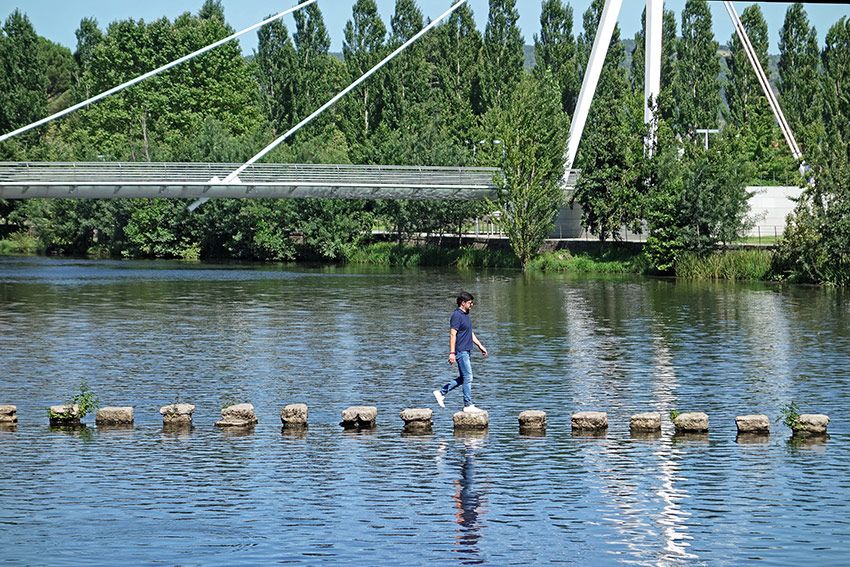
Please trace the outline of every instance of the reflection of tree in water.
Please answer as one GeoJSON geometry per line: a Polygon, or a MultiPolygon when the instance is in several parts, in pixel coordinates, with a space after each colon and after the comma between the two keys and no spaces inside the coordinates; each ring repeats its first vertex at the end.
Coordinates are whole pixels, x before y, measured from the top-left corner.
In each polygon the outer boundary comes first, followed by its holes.
{"type": "Polygon", "coordinates": [[[472,564],[483,563],[484,559],[480,555],[478,544],[481,537],[481,517],[485,511],[486,499],[480,492],[480,486],[475,484],[475,453],[482,446],[483,439],[465,439],[463,449],[463,457],[460,469],[460,478],[454,481],[455,493],[453,497],[456,510],[455,516],[458,526],[455,537],[457,548],[457,552],[464,555],[464,562],[472,564]]]}

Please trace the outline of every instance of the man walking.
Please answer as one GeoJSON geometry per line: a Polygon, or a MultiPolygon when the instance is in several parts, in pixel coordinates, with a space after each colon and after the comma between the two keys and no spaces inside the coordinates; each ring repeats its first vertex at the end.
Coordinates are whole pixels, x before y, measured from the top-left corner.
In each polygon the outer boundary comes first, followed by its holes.
{"type": "Polygon", "coordinates": [[[474,344],[480,351],[485,358],[489,353],[473,332],[471,320],[469,313],[474,304],[474,297],[467,292],[463,291],[457,296],[457,309],[452,313],[450,321],[448,363],[452,365],[457,362],[459,374],[457,378],[447,383],[433,393],[440,407],[445,407],[444,400],[446,394],[457,387],[462,385],[464,407],[464,411],[470,412],[481,411],[472,402],[472,393],[471,388],[473,377],[470,355],[471,348],[474,344]]]}

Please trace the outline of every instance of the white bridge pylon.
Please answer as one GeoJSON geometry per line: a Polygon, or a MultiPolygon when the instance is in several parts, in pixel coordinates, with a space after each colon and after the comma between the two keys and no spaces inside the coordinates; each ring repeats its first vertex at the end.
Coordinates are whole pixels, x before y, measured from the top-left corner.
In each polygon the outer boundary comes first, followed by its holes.
{"type": "MultiPolygon", "coordinates": [[[[606,0],[600,19],[571,124],[565,157],[566,166],[565,171],[569,172],[573,166],[591,105],[598,83],[623,0],[606,0]]],[[[653,113],[648,102],[657,100],[660,90],[664,0],[646,0],[644,119],[648,127],[647,147],[649,152],[654,145],[655,127],[653,113]]],[[[724,4],[778,124],[795,160],[801,161],[802,154],[770,85],[767,77],[731,1],[725,0],[724,4]]],[[[567,185],[566,173],[563,184],[567,185]]],[[[801,173],[805,167],[801,164],[801,173]]]]}

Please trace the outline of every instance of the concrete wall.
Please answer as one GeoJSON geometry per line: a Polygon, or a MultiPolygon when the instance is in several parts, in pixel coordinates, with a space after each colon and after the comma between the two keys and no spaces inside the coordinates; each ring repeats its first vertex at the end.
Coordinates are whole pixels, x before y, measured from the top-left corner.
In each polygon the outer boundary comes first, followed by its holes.
{"type": "MultiPolygon", "coordinates": [[[[749,219],[753,222],[753,226],[746,235],[753,236],[768,236],[781,235],[784,230],[786,217],[794,209],[795,203],[792,199],[800,196],[803,188],[792,186],[751,186],[746,189],[754,194],[749,201],[750,209],[749,219]]],[[[551,238],[584,238],[585,234],[581,226],[581,209],[578,205],[571,209],[567,206],[559,211],[554,229],[551,238]]],[[[644,240],[646,235],[636,235],[623,231],[623,238],[629,240],[644,240]]]]}

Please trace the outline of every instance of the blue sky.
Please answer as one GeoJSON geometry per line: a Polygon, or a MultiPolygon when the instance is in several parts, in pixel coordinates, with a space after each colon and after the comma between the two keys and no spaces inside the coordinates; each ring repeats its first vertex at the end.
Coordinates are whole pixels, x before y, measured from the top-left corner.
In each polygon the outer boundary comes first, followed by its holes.
{"type": "MultiPolygon", "coordinates": [[[[130,18],[152,20],[165,16],[172,19],[184,11],[197,12],[203,0],[54,0],[0,0],[0,15],[3,19],[17,7],[28,14],[38,33],[73,50],[76,41],[74,33],[82,17],[95,16],[103,29],[114,20],[130,18]]],[[[271,15],[297,4],[294,0],[223,0],[227,21],[238,31],[271,15]]],[[[344,24],[350,17],[353,0],[319,0],[332,40],[332,50],[341,51],[344,24]]],[[[828,28],[841,16],[850,16],[850,5],[808,3],[806,7],[811,22],[816,26],[821,44],[828,28]]],[[[527,44],[533,43],[533,35],[538,32],[541,0],[518,0],[517,4],[520,14],[520,22],[527,44]]],[[[778,33],[789,3],[761,3],[769,26],[771,39],[770,53],[778,52],[778,33]]],[[[640,25],[640,17],[644,2],[637,0],[625,0],[619,21],[624,37],[633,37],[640,25]]],[[[726,43],[733,32],[728,16],[720,2],[710,2],[716,37],[721,43],[726,43]]],[[[426,17],[437,18],[449,5],[449,0],[419,0],[419,5],[426,17]]],[[[469,0],[482,31],[486,22],[488,0],[469,0]]],[[[581,14],[586,10],[591,0],[571,0],[575,15],[576,34],[581,30],[581,14]]],[[[376,0],[383,18],[388,25],[396,0],[376,0]]],[[[676,13],[678,23],[685,0],[668,0],[664,5],[676,13]]],[[[256,32],[245,36],[242,42],[243,51],[250,53],[256,45],[256,32]]],[[[739,13],[752,2],[735,2],[739,13]]],[[[295,25],[289,15],[284,21],[291,30],[295,25]]]]}

